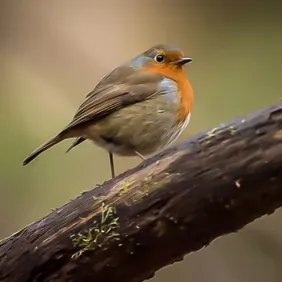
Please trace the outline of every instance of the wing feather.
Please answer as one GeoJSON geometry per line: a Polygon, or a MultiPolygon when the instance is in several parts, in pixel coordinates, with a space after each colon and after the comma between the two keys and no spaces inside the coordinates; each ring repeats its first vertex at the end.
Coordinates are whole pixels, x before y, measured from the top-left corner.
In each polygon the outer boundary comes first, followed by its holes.
{"type": "Polygon", "coordinates": [[[136,69],[127,65],[115,69],[112,73],[103,78],[94,90],[87,95],[85,100],[80,106],[73,119],[65,129],[67,130],[92,120],[96,120],[113,112],[125,106],[139,102],[140,102],[158,93],[159,89],[159,83],[163,78],[161,75],[150,73],[136,69]]]}

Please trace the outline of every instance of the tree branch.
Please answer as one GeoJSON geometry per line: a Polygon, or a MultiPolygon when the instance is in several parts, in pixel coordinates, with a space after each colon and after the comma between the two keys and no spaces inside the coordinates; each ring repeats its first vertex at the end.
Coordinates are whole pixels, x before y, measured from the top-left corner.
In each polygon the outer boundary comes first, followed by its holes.
{"type": "Polygon", "coordinates": [[[154,275],[155,271],[166,265],[182,259],[184,255],[208,245],[216,237],[236,231],[255,219],[265,214],[269,214],[282,205],[282,103],[252,114],[244,119],[237,119],[225,125],[199,135],[150,159],[136,168],[83,194],[73,201],[56,210],[41,220],[30,225],[3,241],[0,246],[0,281],[5,282],[59,282],[73,281],[118,282],[140,282],[154,275]]]}

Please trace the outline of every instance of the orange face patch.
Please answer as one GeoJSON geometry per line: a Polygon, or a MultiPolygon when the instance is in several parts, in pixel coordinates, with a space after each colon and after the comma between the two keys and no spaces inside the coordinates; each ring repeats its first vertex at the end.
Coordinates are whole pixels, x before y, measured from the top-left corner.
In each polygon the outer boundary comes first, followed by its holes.
{"type": "Polygon", "coordinates": [[[181,122],[184,122],[188,115],[191,111],[193,105],[194,97],[193,90],[186,76],[183,68],[176,67],[176,66],[165,62],[161,64],[157,63],[158,62],[154,62],[150,64],[143,67],[143,70],[159,74],[170,79],[174,80],[177,84],[179,89],[178,93],[180,97],[179,118],[181,122]]]}

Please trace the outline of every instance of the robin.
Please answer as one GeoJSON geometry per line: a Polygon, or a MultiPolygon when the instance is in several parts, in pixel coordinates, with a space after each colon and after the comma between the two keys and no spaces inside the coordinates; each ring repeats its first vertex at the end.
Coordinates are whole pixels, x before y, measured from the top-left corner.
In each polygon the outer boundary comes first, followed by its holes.
{"type": "Polygon", "coordinates": [[[84,101],[78,109],[73,119],[64,129],[33,152],[22,163],[26,165],[43,152],[65,139],[77,137],[67,151],[67,152],[87,139],[91,140],[96,144],[107,150],[109,154],[112,177],[115,177],[113,154],[124,156],[139,156],[143,161],[146,156],[162,149],[176,139],[182,132],[189,122],[193,103],[193,91],[184,71],[184,65],[193,59],[185,57],[180,49],[164,45],[157,45],[115,69],[101,80],[92,92],[87,95],[84,101]]]}

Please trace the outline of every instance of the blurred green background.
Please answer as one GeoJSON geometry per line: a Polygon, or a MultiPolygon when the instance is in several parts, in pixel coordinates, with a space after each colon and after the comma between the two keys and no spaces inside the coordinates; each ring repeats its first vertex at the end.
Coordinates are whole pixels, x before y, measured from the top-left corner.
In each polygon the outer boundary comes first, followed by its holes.
{"type": "MultiPolygon", "coordinates": [[[[110,1],[76,1],[0,0],[0,123],[1,129],[0,166],[0,239],[49,213],[53,209],[76,197],[81,191],[89,189],[110,177],[108,154],[88,141],[68,154],[64,153],[71,141],[66,141],[47,152],[27,167],[22,166],[23,159],[36,147],[64,127],[70,120],[85,96],[108,71],[157,43],[165,43],[181,47],[186,55],[193,57],[193,63],[188,65],[187,72],[195,91],[195,106],[190,125],[177,142],[183,141],[190,136],[231,119],[278,102],[282,96],[282,1],[270,1],[176,0],[110,1]]],[[[153,280],[181,282],[187,281],[232,282],[277,282],[282,280],[282,214],[278,211],[273,215],[258,220],[238,233],[220,238],[203,250],[185,257],[185,261],[161,270],[153,280]]],[[[139,158],[116,158],[118,173],[137,165],[139,158]]]]}

